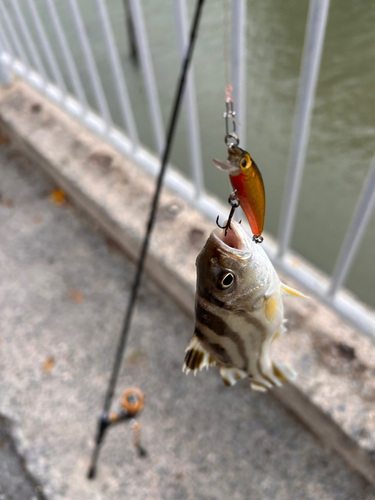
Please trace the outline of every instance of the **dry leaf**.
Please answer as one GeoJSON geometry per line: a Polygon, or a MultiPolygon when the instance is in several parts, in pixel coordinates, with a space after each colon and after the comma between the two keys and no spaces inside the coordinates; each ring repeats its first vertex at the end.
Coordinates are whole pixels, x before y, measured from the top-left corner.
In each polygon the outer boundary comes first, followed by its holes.
{"type": "Polygon", "coordinates": [[[56,189],[50,194],[49,198],[50,202],[56,205],[60,206],[65,204],[66,202],[66,195],[64,191],[60,189],[56,189]]]}
{"type": "Polygon", "coordinates": [[[131,365],[136,365],[146,360],[146,355],[139,349],[134,349],[127,353],[126,357],[125,358],[127,362],[131,365]]]}
{"type": "Polygon", "coordinates": [[[0,194],[0,205],[10,208],[13,207],[13,203],[12,200],[4,198],[3,197],[1,191],[0,194]]]}
{"type": "Polygon", "coordinates": [[[35,215],[33,218],[33,223],[37,224],[41,222],[43,220],[41,215],[35,215]]]}
{"type": "Polygon", "coordinates": [[[47,357],[43,364],[43,371],[47,373],[48,373],[51,371],[54,364],[54,357],[52,356],[48,356],[50,357],[47,357]]]}
{"type": "Polygon", "coordinates": [[[9,140],[0,130],[0,145],[7,145],[9,144],[9,140]]]}
{"type": "Polygon", "coordinates": [[[76,303],[80,303],[82,301],[83,297],[83,293],[77,290],[73,289],[69,291],[69,296],[72,301],[76,303]]]}

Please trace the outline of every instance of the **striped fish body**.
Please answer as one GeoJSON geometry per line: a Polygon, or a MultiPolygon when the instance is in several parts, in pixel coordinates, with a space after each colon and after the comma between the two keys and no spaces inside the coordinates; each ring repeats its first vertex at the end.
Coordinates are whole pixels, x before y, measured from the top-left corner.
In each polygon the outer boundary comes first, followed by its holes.
{"type": "Polygon", "coordinates": [[[294,378],[294,372],[283,365],[273,363],[270,358],[270,343],[279,335],[285,332],[282,293],[300,294],[282,284],[272,264],[260,245],[254,243],[239,224],[233,220],[226,236],[223,230],[217,229],[212,232],[196,261],[197,270],[196,313],[194,334],[187,348],[183,369],[187,373],[191,370],[196,371],[216,364],[220,369],[220,373],[226,385],[232,385],[244,377],[248,377],[254,390],[264,391],[274,386],[279,386],[283,380],[294,378]]]}

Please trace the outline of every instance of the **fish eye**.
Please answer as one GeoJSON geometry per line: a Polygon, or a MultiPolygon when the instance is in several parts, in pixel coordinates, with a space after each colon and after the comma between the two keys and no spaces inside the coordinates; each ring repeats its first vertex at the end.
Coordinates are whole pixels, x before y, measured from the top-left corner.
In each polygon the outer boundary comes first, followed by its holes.
{"type": "Polygon", "coordinates": [[[246,159],[244,157],[241,161],[241,165],[244,169],[246,167],[247,163],[246,159]]]}
{"type": "Polygon", "coordinates": [[[220,280],[219,283],[220,288],[224,289],[228,288],[233,284],[234,280],[234,275],[230,272],[228,272],[224,274],[220,280]]]}

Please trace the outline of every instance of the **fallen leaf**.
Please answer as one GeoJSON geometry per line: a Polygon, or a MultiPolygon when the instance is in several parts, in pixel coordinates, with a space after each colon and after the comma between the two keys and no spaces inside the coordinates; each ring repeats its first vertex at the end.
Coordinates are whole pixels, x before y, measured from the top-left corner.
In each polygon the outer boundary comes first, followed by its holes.
{"type": "Polygon", "coordinates": [[[9,140],[0,130],[0,145],[7,145],[9,144],[9,140]]]}
{"type": "Polygon", "coordinates": [[[0,194],[0,205],[10,208],[13,207],[13,203],[12,200],[4,198],[3,197],[1,191],[0,194]]]}
{"type": "Polygon", "coordinates": [[[134,349],[127,353],[125,357],[126,361],[131,365],[136,365],[146,360],[146,355],[139,349],[134,349]]]}
{"type": "Polygon", "coordinates": [[[49,198],[50,202],[58,206],[64,205],[66,202],[66,195],[64,191],[60,189],[56,189],[50,194],[49,198]]]}
{"type": "Polygon", "coordinates": [[[83,297],[83,293],[77,290],[73,289],[69,291],[69,296],[72,301],[76,303],[80,303],[82,301],[83,297]]]}
{"type": "Polygon", "coordinates": [[[49,373],[51,370],[54,364],[54,357],[52,356],[48,356],[50,357],[47,357],[43,364],[43,371],[47,373],[49,373]]]}
{"type": "Polygon", "coordinates": [[[41,222],[43,219],[41,215],[35,215],[33,218],[33,223],[37,224],[41,222]]]}

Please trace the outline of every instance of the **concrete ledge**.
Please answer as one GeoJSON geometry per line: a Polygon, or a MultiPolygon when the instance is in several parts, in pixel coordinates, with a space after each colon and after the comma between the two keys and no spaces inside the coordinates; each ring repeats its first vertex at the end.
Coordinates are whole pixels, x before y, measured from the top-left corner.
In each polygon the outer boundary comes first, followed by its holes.
{"type": "MultiPolygon", "coordinates": [[[[361,336],[315,300],[290,299],[286,299],[286,314],[289,319],[289,334],[276,342],[274,355],[295,368],[299,375],[296,383],[274,391],[274,395],[301,419],[322,441],[327,448],[333,449],[370,482],[375,483],[375,348],[369,339],[361,336]]],[[[18,82],[10,89],[0,91],[0,127],[3,133],[18,144],[19,148],[51,177],[68,195],[72,201],[90,215],[101,229],[105,231],[132,259],[136,259],[143,236],[154,184],[139,168],[83,128],[23,83],[18,82]]],[[[148,275],[179,304],[187,314],[193,315],[195,283],[195,259],[213,225],[183,201],[164,189],[146,268],[148,275]]]]}

